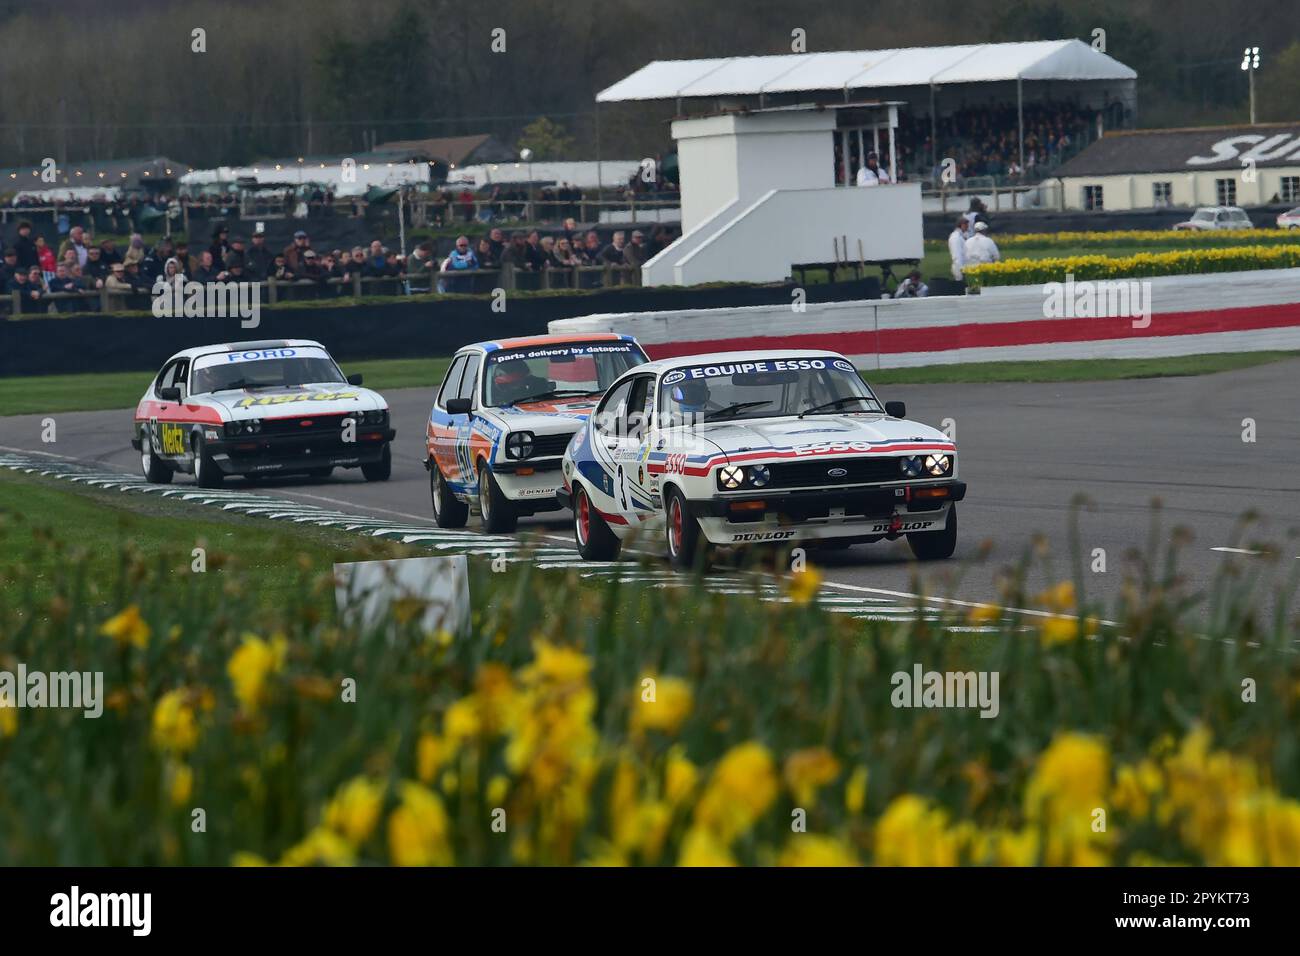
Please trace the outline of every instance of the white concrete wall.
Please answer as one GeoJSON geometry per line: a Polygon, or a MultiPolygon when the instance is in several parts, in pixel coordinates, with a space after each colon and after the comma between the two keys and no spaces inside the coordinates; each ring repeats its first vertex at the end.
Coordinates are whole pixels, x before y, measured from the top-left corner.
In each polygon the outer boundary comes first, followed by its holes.
{"type": "Polygon", "coordinates": [[[682,258],[691,254],[712,237],[715,231],[734,219],[743,209],[740,199],[733,199],[715,210],[691,231],[687,232],[642,266],[642,284],[646,286],[679,284],[675,265],[682,258]]]}
{"type": "Polygon", "coordinates": [[[858,260],[860,243],[864,261],[920,259],[924,253],[919,183],[863,188],[854,187],[771,191],[727,221],[711,225],[705,238],[665,250],[666,262],[672,261],[672,284],[690,285],[711,281],[780,281],[791,274],[791,265],[834,261],[835,241],[846,240],[849,259],[858,260]]]}
{"type": "Polygon", "coordinates": [[[835,239],[847,238],[849,259],[858,259],[858,240],[862,241],[863,260],[921,259],[924,252],[920,214],[920,187],[912,183],[863,189],[835,186],[832,134],[836,123],[835,112],[801,110],[678,119],[671,127],[681,171],[681,238],[641,268],[642,285],[694,285],[703,282],[778,282],[789,276],[792,265],[835,261],[835,239]]]}
{"type": "Polygon", "coordinates": [[[921,259],[923,252],[919,185],[905,184],[865,189],[834,186],[833,149],[834,111],[794,110],[742,115],[735,114],[679,120],[673,124],[681,172],[683,237],[642,267],[644,285],[686,285],[717,281],[780,281],[790,275],[792,265],[835,261],[835,239],[846,237],[849,258],[858,258],[858,239],[862,240],[864,260],[921,259]]]}
{"type": "Polygon", "coordinates": [[[808,304],[801,314],[786,304],[746,308],[609,314],[551,321],[551,333],[617,332],[635,335],[653,358],[749,348],[824,348],[848,355],[862,369],[1010,360],[1143,357],[1300,348],[1300,269],[1150,278],[1151,321],[1141,328],[1129,319],[1046,317],[1044,288],[1036,286],[988,290],[981,295],[808,304]]]}
{"type": "Polygon", "coordinates": [[[688,171],[685,175],[679,172],[683,236],[712,216],[720,209],[738,200],[736,139],[720,135],[699,135],[677,138],[679,170],[688,171]]]}
{"type": "Polygon", "coordinates": [[[679,120],[672,123],[672,133],[677,142],[682,200],[683,233],[688,233],[734,199],[748,204],[773,189],[813,188],[832,185],[834,112],[793,111],[744,115],[734,114],[679,120]]]}

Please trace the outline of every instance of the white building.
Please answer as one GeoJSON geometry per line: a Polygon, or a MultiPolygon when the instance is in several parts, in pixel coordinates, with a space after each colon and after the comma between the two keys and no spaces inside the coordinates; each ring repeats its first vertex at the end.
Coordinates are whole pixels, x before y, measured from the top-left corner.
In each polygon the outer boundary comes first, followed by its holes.
{"type": "MultiPolygon", "coordinates": [[[[923,250],[920,186],[916,183],[837,188],[834,138],[840,110],[817,107],[790,107],[680,119],[671,126],[678,147],[683,236],[643,266],[642,279],[645,285],[688,285],[718,281],[778,282],[792,275],[792,268],[840,261],[893,262],[921,259],[923,250]]],[[[883,113],[887,122],[897,122],[893,106],[855,106],[852,111],[883,113]]]]}
{"type": "Polygon", "coordinates": [[[1015,103],[1023,155],[1024,103],[1067,96],[1127,119],[1135,106],[1135,71],[1078,40],[1051,41],[863,51],[848,51],[652,62],[597,94],[598,113],[601,104],[653,101],[675,101],[678,115],[671,128],[677,145],[684,235],[643,267],[643,283],[687,285],[711,281],[779,281],[792,274],[792,267],[849,262],[903,262],[923,257],[920,185],[914,182],[897,183],[899,108],[929,120],[932,153],[938,116],[964,106],[1015,103]],[[857,188],[856,176],[872,151],[895,183],[857,188]]]}
{"type": "Polygon", "coordinates": [[[1053,184],[1059,189],[1063,208],[1075,210],[1125,210],[1228,205],[1255,206],[1276,203],[1300,204],[1300,122],[1182,129],[1109,132],[1059,169],[1053,184]]]}

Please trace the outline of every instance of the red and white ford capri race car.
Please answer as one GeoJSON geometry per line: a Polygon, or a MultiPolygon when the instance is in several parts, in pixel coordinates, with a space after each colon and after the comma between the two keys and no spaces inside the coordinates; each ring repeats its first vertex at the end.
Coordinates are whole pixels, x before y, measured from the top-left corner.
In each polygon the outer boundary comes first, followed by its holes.
{"type": "Polygon", "coordinates": [[[942,431],[906,419],[902,402],[881,403],[844,356],[820,351],[712,353],[655,361],[626,372],[611,388],[565,452],[560,502],[573,508],[576,543],[584,559],[611,560],[625,538],[642,528],[663,534],[668,555],[675,566],[689,566],[712,545],[778,544],[805,541],[846,544],[904,537],[920,559],[947,558],[954,552],[957,534],[956,503],[964,498],[966,485],[957,479],[956,446],[942,431]]]}
{"type": "Polygon", "coordinates": [[[385,400],[378,393],[361,387],[361,376],[345,376],[323,346],[311,340],[273,340],[205,346],[184,350],[168,359],[139,402],[135,413],[133,447],[140,452],[142,473],[150,482],[167,483],[178,472],[192,473],[200,487],[217,487],[226,475],[255,476],[290,472],[325,477],[336,467],[360,467],[367,480],[388,480],[391,470],[390,444],[395,435],[385,400]]]}
{"type": "Polygon", "coordinates": [[[464,527],[471,509],[480,513],[485,530],[496,534],[514,530],[519,517],[561,508],[555,495],[561,484],[561,454],[607,387],[627,370],[649,360],[631,336],[599,332],[591,335],[543,335],[472,344],[461,349],[455,356],[435,400],[427,426],[426,466],[429,470],[433,513],[439,527],[464,527]]]}

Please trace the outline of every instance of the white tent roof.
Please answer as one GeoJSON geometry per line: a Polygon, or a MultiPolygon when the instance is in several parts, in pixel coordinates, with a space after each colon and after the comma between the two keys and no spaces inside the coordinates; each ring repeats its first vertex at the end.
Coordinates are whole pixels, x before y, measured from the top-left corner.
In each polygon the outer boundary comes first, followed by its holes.
{"type": "Polygon", "coordinates": [[[1134,80],[1137,72],[1078,39],[1060,40],[865,51],[851,51],[666,61],[654,61],[597,94],[597,103],[811,91],[828,91],[1018,80],[1134,80]]]}

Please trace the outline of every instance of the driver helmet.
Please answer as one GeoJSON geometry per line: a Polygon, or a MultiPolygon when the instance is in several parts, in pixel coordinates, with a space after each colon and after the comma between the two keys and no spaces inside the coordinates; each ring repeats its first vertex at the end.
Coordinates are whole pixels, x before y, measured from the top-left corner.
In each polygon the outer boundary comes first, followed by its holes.
{"type": "Polygon", "coordinates": [[[530,375],[530,369],[525,359],[516,358],[503,361],[497,365],[493,373],[494,384],[501,386],[517,385],[527,380],[530,375]]]}
{"type": "Polygon", "coordinates": [[[710,390],[706,381],[699,379],[688,379],[674,386],[671,393],[672,400],[678,404],[682,412],[698,412],[703,410],[710,398],[710,390]]]}

